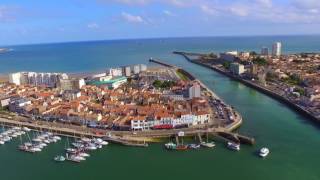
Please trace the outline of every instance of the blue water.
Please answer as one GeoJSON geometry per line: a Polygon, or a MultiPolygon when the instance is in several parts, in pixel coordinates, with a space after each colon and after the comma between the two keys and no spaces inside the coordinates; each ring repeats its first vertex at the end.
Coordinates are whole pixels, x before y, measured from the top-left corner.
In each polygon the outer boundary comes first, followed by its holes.
{"type": "Polygon", "coordinates": [[[302,52],[320,52],[320,36],[261,36],[259,37],[214,37],[192,38],[178,38],[156,39],[128,40],[97,41],[89,42],[78,42],[34,45],[12,46],[13,51],[6,53],[0,54],[0,74],[18,71],[46,71],[51,72],[55,71],[64,72],[83,72],[102,71],[109,67],[139,63],[147,63],[147,60],[151,57],[164,59],[177,64],[181,63],[179,58],[170,53],[174,50],[204,52],[221,52],[233,50],[244,51],[249,51],[254,50],[260,52],[261,46],[267,46],[271,48],[272,42],[279,41],[283,43],[283,49],[284,53],[302,52]]]}

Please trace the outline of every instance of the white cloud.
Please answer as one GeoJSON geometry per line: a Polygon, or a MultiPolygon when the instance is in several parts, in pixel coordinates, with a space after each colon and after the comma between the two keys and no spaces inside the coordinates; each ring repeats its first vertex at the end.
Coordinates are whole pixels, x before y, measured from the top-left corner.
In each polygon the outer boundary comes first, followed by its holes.
{"type": "Polygon", "coordinates": [[[214,15],[218,13],[217,10],[213,9],[215,8],[210,7],[207,5],[201,5],[200,8],[202,11],[203,12],[210,15],[214,15]]]}
{"type": "Polygon", "coordinates": [[[13,8],[6,6],[1,6],[0,4],[0,22],[6,22],[11,21],[15,19],[14,16],[14,15],[16,12],[17,11],[13,8]]]}
{"type": "Polygon", "coordinates": [[[242,16],[240,17],[248,16],[248,15],[250,11],[247,6],[243,5],[234,5],[229,8],[230,12],[237,16],[242,16]]]}
{"type": "Polygon", "coordinates": [[[270,7],[268,8],[272,7],[273,3],[272,0],[256,0],[256,2],[260,5],[264,7],[270,7]]]}
{"type": "Polygon", "coordinates": [[[167,16],[175,16],[177,15],[168,10],[164,10],[163,13],[167,16]]]}
{"type": "Polygon", "coordinates": [[[100,27],[99,24],[98,24],[94,22],[95,23],[90,23],[86,26],[90,29],[96,29],[100,27]]]}
{"type": "Polygon", "coordinates": [[[145,21],[141,16],[135,15],[130,14],[125,12],[122,12],[121,15],[122,19],[123,19],[128,22],[131,23],[145,23],[145,21]]]}

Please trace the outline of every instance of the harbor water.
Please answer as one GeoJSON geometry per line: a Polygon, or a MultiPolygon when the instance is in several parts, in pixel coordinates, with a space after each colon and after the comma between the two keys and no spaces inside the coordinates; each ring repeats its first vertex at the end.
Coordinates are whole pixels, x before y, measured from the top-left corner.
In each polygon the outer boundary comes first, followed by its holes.
{"type": "Polygon", "coordinates": [[[20,142],[19,138],[7,144],[0,146],[0,165],[1,179],[8,179],[12,180],[25,179],[39,180],[72,179],[82,180],[89,179],[171,179],[175,178],[188,180],[201,179],[252,179],[267,180],[272,179],[295,180],[320,180],[320,172],[318,167],[320,143],[320,130],[318,125],[312,123],[304,117],[275,100],[209,69],[187,62],[184,58],[172,54],[171,51],[215,52],[231,50],[259,50],[260,46],[270,45],[275,41],[282,41],[286,53],[304,51],[313,52],[320,51],[320,36],[296,36],[280,37],[248,37],[190,38],[110,41],[70,43],[10,47],[14,50],[5,54],[0,54],[0,74],[22,70],[35,71],[82,72],[102,71],[106,68],[129,64],[144,63],[151,57],[158,58],[169,63],[183,67],[197,77],[227,103],[233,106],[242,114],[244,122],[238,132],[255,137],[257,144],[253,146],[242,145],[239,152],[230,151],[225,146],[224,142],[217,141],[214,149],[204,149],[182,152],[172,152],[164,150],[163,144],[153,144],[147,148],[138,148],[128,147],[112,144],[100,150],[94,151],[86,161],[76,164],[68,162],[58,163],[53,161],[54,156],[62,153],[65,146],[66,139],[51,145],[41,152],[36,154],[29,154],[16,150],[20,142]],[[256,151],[263,146],[267,146],[271,152],[267,158],[261,159],[256,155],[256,151]]]}

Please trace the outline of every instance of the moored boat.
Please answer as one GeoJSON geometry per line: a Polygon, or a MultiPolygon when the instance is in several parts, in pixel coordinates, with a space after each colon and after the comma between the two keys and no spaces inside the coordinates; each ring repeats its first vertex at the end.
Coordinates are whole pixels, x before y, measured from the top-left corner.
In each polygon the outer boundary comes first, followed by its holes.
{"type": "Polygon", "coordinates": [[[188,149],[188,146],[186,145],[177,145],[176,148],[176,150],[181,151],[183,151],[188,149]]]}
{"type": "Polygon", "coordinates": [[[201,142],[201,145],[204,147],[211,148],[215,147],[215,143],[213,142],[201,142]]]}
{"type": "Polygon", "coordinates": [[[177,146],[175,143],[171,142],[165,144],[165,148],[169,150],[175,150],[177,146]]]}
{"type": "Polygon", "coordinates": [[[240,151],[240,144],[235,143],[231,142],[228,142],[227,145],[228,148],[235,151],[240,151]]]}
{"type": "Polygon", "coordinates": [[[58,162],[62,162],[66,160],[66,158],[64,156],[58,155],[54,157],[54,160],[58,162]]]}
{"type": "Polygon", "coordinates": [[[259,152],[259,156],[265,158],[263,157],[269,156],[267,155],[271,152],[270,151],[268,148],[264,147],[262,148],[261,148],[259,152]]]}
{"type": "Polygon", "coordinates": [[[189,144],[188,147],[190,149],[199,149],[200,148],[200,144],[189,144]]]}

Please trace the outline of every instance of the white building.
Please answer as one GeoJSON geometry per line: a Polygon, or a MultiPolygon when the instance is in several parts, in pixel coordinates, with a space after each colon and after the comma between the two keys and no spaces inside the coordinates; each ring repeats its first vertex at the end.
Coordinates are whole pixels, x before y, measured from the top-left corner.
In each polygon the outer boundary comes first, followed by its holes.
{"type": "Polygon", "coordinates": [[[130,66],[127,66],[123,67],[123,75],[127,77],[130,77],[131,75],[131,67],[130,66]]]}
{"type": "Polygon", "coordinates": [[[139,74],[140,72],[140,66],[138,65],[134,65],[133,68],[133,74],[139,74]]]}
{"type": "Polygon", "coordinates": [[[53,87],[56,86],[59,80],[60,79],[64,79],[69,77],[66,74],[62,73],[45,73],[27,72],[19,72],[15,73],[9,74],[9,82],[18,85],[24,84],[39,85],[44,85],[49,87],[53,87]]]}
{"type": "Polygon", "coordinates": [[[122,76],[122,69],[120,68],[110,68],[109,71],[109,75],[112,76],[122,76]]]}
{"type": "Polygon", "coordinates": [[[177,117],[175,118],[170,116],[166,117],[163,117],[159,120],[148,120],[144,117],[136,117],[132,120],[131,121],[131,130],[137,131],[136,130],[142,131],[145,130],[149,130],[155,126],[164,125],[170,125],[173,127],[175,127],[183,125],[192,126],[202,124],[207,124],[210,120],[210,116],[208,113],[204,112],[199,112],[196,114],[184,114],[180,116],[182,117],[177,117]]]}
{"type": "Polygon", "coordinates": [[[199,84],[195,84],[189,88],[189,98],[191,99],[197,97],[201,97],[201,88],[199,84]]]}
{"type": "Polygon", "coordinates": [[[143,64],[138,65],[140,66],[140,71],[146,71],[147,70],[147,66],[144,64],[143,64]]]}
{"type": "Polygon", "coordinates": [[[244,65],[237,63],[231,63],[230,66],[230,70],[233,74],[240,75],[244,73],[245,72],[244,65]]]}
{"type": "Polygon", "coordinates": [[[281,54],[281,50],[282,46],[281,42],[277,42],[273,44],[272,49],[272,55],[275,56],[280,56],[281,54]]]}
{"type": "Polygon", "coordinates": [[[17,85],[21,85],[22,84],[21,81],[21,73],[17,72],[19,73],[13,73],[9,74],[9,82],[17,85]]]}

